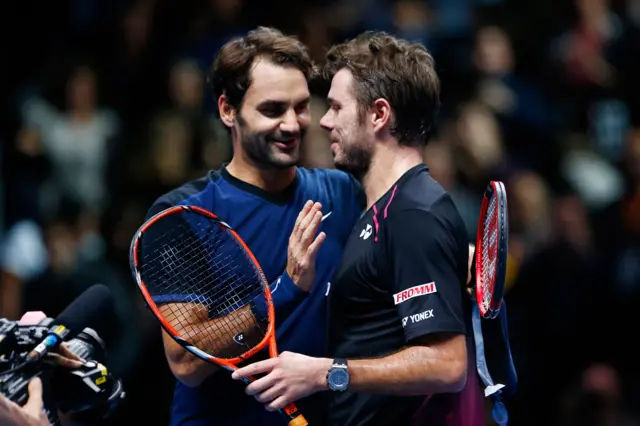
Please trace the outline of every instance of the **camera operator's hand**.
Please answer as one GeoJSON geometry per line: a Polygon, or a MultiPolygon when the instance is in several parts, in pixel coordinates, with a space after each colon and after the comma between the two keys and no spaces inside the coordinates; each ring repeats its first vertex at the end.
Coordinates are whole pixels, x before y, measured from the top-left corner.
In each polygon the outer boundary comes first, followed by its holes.
{"type": "Polygon", "coordinates": [[[43,410],[42,387],[42,383],[39,378],[34,378],[28,385],[29,398],[26,404],[22,407],[14,403],[0,394],[0,425],[5,426],[51,426],[43,410]]]}
{"type": "Polygon", "coordinates": [[[80,368],[84,363],[85,361],[73,353],[71,351],[68,347],[67,343],[62,342],[55,351],[47,354],[47,358],[63,368],[74,369],[80,368]]]}
{"type": "MultiPolygon", "coordinates": [[[[68,347],[69,344],[62,342],[55,351],[47,354],[46,359],[50,360],[60,366],[64,368],[74,369],[79,368],[84,364],[84,360],[72,353],[68,347]]],[[[41,311],[30,311],[22,315],[20,322],[21,325],[37,325],[43,320],[47,318],[45,313],[41,311]]]]}

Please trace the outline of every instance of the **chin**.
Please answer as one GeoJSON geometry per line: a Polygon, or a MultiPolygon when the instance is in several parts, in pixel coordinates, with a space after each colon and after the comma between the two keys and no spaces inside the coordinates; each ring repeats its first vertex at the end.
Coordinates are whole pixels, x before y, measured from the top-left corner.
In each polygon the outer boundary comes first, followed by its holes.
{"type": "Polygon", "coordinates": [[[272,166],[279,168],[286,168],[294,166],[298,164],[300,157],[298,154],[294,155],[280,153],[272,155],[269,162],[270,162],[272,166]]]}
{"type": "Polygon", "coordinates": [[[335,159],[334,160],[334,165],[336,169],[349,173],[351,172],[351,168],[348,164],[335,159]]]}
{"type": "Polygon", "coordinates": [[[333,159],[335,167],[341,169],[345,169],[349,168],[349,164],[345,159],[340,153],[334,154],[334,155],[333,159]]]}

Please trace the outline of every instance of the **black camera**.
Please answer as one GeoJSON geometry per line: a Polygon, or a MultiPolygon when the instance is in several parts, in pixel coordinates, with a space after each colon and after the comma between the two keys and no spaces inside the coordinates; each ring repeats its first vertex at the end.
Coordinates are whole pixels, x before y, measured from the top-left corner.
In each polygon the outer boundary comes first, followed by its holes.
{"type": "Polygon", "coordinates": [[[69,348],[72,353],[86,361],[82,367],[77,369],[69,369],[58,366],[55,362],[46,359],[33,363],[25,363],[25,356],[46,337],[54,320],[49,317],[36,325],[26,325],[0,318],[0,394],[22,406],[28,398],[28,384],[34,377],[40,377],[43,383],[44,393],[44,407],[51,424],[56,425],[59,420],[59,412],[74,423],[83,423],[107,418],[119,404],[125,395],[121,381],[113,377],[105,366],[106,351],[104,342],[92,328],[86,328],[73,339],[67,342],[69,348]]]}

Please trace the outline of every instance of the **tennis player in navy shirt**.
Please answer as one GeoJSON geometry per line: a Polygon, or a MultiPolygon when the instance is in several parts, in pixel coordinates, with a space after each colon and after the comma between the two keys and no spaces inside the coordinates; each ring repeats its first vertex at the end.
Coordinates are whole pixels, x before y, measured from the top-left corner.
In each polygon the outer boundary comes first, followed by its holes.
{"type": "MultiPolygon", "coordinates": [[[[313,75],[314,69],[305,46],[297,40],[272,29],[260,28],[223,45],[212,66],[210,78],[218,104],[221,119],[232,134],[234,155],[229,164],[160,197],[149,210],[148,217],[174,205],[197,205],[213,212],[233,227],[253,251],[271,285],[276,311],[276,337],[280,349],[319,357],[326,352],[326,311],[331,278],[353,226],[364,206],[364,196],[357,182],[348,174],[335,170],[310,170],[294,166],[299,160],[300,145],[310,122],[308,81],[313,75]],[[300,232],[292,232],[297,220],[300,232]]],[[[165,352],[171,370],[177,379],[171,411],[171,426],[265,426],[286,424],[280,414],[265,410],[264,406],[245,393],[245,384],[231,379],[230,374],[187,353],[164,333],[165,352]]],[[[326,425],[326,395],[318,394],[301,400],[296,404],[311,425],[326,425]]]]}
{"type": "Polygon", "coordinates": [[[367,209],[357,222],[346,244],[344,256],[331,281],[328,321],[328,359],[283,351],[278,358],[250,364],[232,374],[237,379],[251,375],[267,374],[247,386],[247,392],[272,411],[316,393],[329,394],[329,417],[326,424],[334,426],[484,426],[482,393],[474,371],[471,301],[466,294],[469,248],[464,224],[450,196],[431,176],[423,161],[422,151],[438,105],[439,83],[432,57],[423,46],[405,41],[384,33],[366,33],[331,49],[327,54],[326,76],[332,80],[328,98],[331,107],[319,123],[329,132],[336,166],[350,172],[361,182],[366,193],[367,209]]]}

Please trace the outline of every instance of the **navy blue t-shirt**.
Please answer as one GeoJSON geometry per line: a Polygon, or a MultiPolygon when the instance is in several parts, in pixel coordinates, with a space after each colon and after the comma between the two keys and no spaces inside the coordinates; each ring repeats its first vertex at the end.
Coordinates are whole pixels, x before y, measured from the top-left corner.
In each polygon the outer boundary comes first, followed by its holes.
{"type": "MultiPolygon", "coordinates": [[[[345,173],[333,170],[297,168],[295,181],[281,194],[271,194],[235,178],[223,169],[207,173],[206,177],[188,183],[160,197],[149,210],[148,217],[174,205],[195,205],[213,212],[235,229],[254,254],[271,284],[276,310],[276,335],[279,352],[290,351],[315,356],[323,356],[326,351],[326,330],[327,298],[330,288],[330,279],[341,258],[346,241],[364,206],[364,196],[358,183],[345,173]],[[328,235],[316,260],[316,279],[312,291],[307,294],[298,289],[285,272],[289,237],[299,213],[307,199],[320,202],[325,217],[319,229],[328,235]]],[[[210,377],[198,387],[190,388],[176,381],[171,417],[171,426],[201,426],[287,425],[281,414],[267,412],[263,405],[244,393],[245,383],[231,379],[228,372],[221,370],[210,377]]],[[[318,393],[295,403],[311,424],[326,424],[326,393],[318,393]]]]}

